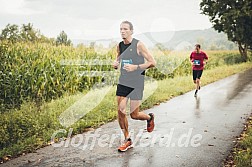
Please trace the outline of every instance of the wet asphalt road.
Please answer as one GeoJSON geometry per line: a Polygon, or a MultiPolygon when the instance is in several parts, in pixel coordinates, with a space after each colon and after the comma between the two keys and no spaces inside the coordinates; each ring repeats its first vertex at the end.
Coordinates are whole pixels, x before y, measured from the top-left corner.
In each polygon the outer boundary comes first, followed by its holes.
{"type": "Polygon", "coordinates": [[[74,137],[61,143],[62,147],[56,147],[50,146],[40,149],[35,153],[31,153],[12,160],[0,166],[67,166],[128,167],[152,166],[159,167],[182,166],[191,167],[222,166],[222,162],[228,154],[234,143],[235,137],[240,135],[244,126],[245,120],[252,112],[252,69],[243,73],[237,74],[208,85],[201,88],[197,98],[194,97],[194,90],[183,95],[161,104],[151,109],[144,111],[147,113],[151,112],[155,113],[155,120],[156,125],[155,130],[151,133],[146,132],[146,122],[136,121],[129,119],[129,124],[133,140],[135,146],[124,153],[118,153],[116,148],[120,145],[121,137],[119,126],[117,121],[106,124],[97,129],[74,137]]]}

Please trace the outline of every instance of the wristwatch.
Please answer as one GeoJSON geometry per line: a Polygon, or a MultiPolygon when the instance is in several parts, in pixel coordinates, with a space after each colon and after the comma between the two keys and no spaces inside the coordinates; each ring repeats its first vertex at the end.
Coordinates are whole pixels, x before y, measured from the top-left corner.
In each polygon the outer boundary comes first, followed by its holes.
{"type": "Polygon", "coordinates": [[[141,69],[139,63],[137,66],[137,70],[140,70],[141,69]]]}

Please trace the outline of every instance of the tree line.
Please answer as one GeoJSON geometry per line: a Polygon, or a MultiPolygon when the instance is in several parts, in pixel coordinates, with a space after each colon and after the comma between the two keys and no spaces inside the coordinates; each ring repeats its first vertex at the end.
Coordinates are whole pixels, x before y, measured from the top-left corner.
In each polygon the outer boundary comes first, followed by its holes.
{"type": "Polygon", "coordinates": [[[22,24],[20,28],[17,24],[7,24],[5,28],[3,29],[2,30],[0,36],[0,41],[8,41],[12,43],[23,41],[24,42],[36,42],[49,43],[55,45],[62,45],[71,46],[72,44],[71,40],[68,38],[67,34],[63,31],[60,32],[56,39],[54,38],[49,38],[41,34],[40,30],[34,28],[32,24],[30,23],[26,24],[22,24]]]}

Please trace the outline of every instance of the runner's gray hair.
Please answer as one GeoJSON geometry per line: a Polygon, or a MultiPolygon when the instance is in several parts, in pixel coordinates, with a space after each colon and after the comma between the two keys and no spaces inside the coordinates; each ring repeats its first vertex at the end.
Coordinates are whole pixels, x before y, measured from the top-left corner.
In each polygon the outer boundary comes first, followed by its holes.
{"type": "Polygon", "coordinates": [[[133,30],[133,24],[131,22],[127,21],[124,21],[120,24],[124,24],[122,23],[127,24],[130,26],[130,30],[133,30]]]}

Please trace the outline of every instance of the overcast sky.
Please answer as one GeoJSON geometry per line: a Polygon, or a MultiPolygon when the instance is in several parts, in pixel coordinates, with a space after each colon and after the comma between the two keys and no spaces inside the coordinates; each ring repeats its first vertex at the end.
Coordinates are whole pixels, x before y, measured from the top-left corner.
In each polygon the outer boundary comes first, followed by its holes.
{"type": "Polygon", "coordinates": [[[200,14],[199,4],[201,0],[119,0],[0,0],[1,7],[0,14],[0,29],[2,30],[8,23],[21,25],[22,24],[32,23],[35,28],[40,29],[41,33],[50,37],[55,37],[63,30],[67,33],[70,39],[93,39],[116,38],[120,37],[119,30],[120,21],[127,20],[132,22],[135,28],[135,34],[152,31],[174,31],[181,30],[204,29],[212,27],[207,16],[200,14]]]}

